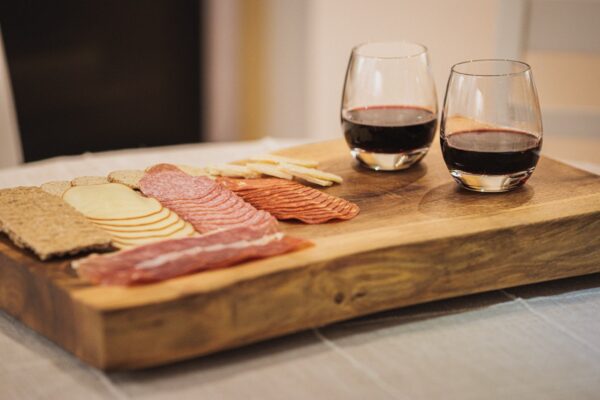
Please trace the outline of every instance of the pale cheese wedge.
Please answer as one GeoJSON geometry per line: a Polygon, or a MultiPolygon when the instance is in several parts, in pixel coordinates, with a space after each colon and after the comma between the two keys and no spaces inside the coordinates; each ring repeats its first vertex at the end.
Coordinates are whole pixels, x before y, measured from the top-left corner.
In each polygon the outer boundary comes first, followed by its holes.
{"type": "Polygon", "coordinates": [[[154,223],[138,225],[125,225],[121,226],[107,225],[99,223],[98,224],[98,220],[92,220],[97,226],[105,230],[110,233],[114,233],[117,234],[123,232],[150,232],[161,231],[172,226],[180,221],[180,218],[175,213],[171,212],[168,217],[154,223]]]}
{"type": "Polygon", "coordinates": [[[265,155],[254,156],[249,159],[252,161],[256,161],[265,163],[278,164],[283,163],[315,168],[318,167],[318,161],[302,159],[299,159],[281,156],[267,154],[265,155]]]}
{"type": "Polygon", "coordinates": [[[251,170],[262,174],[276,177],[289,180],[293,180],[293,175],[281,170],[279,166],[273,164],[257,163],[250,163],[245,165],[251,170]]]}
{"type": "Polygon", "coordinates": [[[138,218],[124,219],[113,219],[93,220],[94,223],[103,227],[119,229],[131,227],[143,227],[147,225],[150,225],[159,223],[170,217],[172,213],[168,208],[164,208],[158,213],[138,218]]]}
{"type": "Polygon", "coordinates": [[[321,180],[332,181],[332,182],[341,183],[343,182],[343,178],[337,175],[319,170],[317,169],[304,167],[291,164],[283,163],[279,165],[286,172],[291,174],[295,176],[301,176],[299,175],[307,176],[321,180]]]}
{"type": "Polygon", "coordinates": [[[65,192],[63,196],[64,200],[88,218],[98,220],[133,219],[153,215],[161,212],[163,208],[161,204],[154,198],[147,198],[125,185],[114,183],[103,184],[83,186],[76,186],[72,187],[65,192]]]}

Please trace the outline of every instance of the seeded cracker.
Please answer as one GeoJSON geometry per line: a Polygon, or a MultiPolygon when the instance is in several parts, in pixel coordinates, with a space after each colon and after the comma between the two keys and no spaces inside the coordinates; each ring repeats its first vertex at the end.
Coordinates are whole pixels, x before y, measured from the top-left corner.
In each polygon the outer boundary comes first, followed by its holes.
{"type": "Polygon", "coordinates": [[[110,183],[107,177],[101,176],[80,176],[82,177],[77,177],[75,178],[70,182],[72,186],[79,186],[96,185],[110,183]]]}
{"type": "Polygon", "coordinates": [[[41,189],[50,194],[60,197],[71,187],[71,183],[68,181],[52,181],[40,185],[41,189]]]}
{"type": "Polygon", "coordinates": [[[68,255],[90,250],[98,250],[110,248],[110,236],[95,226],[83,216],[57,196],[52,195],[37,187],[17,187],[9,189],[0,190],[0,228],[17,246],[30,249],[42,260],[57,256],[68,255]]]}
{"type": "Polygon", "coordinates": [[[123,184],[133,189],[139,189],[139,182],[142,178],[144,176],[145,172],[141,170],[119,170],[111,172],[108,176],[108,179],[110,182],[123,184]]]}

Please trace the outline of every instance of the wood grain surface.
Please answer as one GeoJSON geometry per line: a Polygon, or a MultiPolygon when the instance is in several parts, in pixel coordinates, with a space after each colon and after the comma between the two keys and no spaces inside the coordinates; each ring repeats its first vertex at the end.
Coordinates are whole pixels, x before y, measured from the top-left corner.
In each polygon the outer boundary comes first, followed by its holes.
{"type": "Polygon", "coordinates": [[[323,168],[344,176],[344,184],[325,189],[329,193],[354,201],[361,207],[361,214],[351,221],[311,226],[298,223],[281,223],[285,232],[315,241],[315,247],[295,253],[248,263],[232,268],[187,276],[155,284],[131,288],[90,286],[76,277],[67,260],[43,263],[9,243],[4,237],[0,239],[0,307],[90,364],[105,369],[132,369],[153,366],[201,355],[382,310],[456,296],[591,273],[600,271],[600,177],[543,157],[530,182],[519,190],[503,194],[480,194],[460,190],[450,178],[436,145],[420,165],[406,171],[394,173],[370,172],[353,166],[344,141],[333,141],[287,149],[280,154],[320,160],[323,168]]]}

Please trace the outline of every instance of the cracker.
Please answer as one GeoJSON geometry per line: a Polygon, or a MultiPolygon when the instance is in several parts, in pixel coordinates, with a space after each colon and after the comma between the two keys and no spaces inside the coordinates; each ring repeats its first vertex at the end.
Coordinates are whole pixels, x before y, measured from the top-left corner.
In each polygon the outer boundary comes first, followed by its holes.
{"type": "Polygon", "coordinates": [[[120,183],[125,185],[133,189],[139,189],[139,181],[144,177],[145,172],[141,170],[119,170],[111,172],[108,176],[108,180],[113,183],[120,183]]]}
{"type": "Polygon", "coordinates": [[[256,178],[260,177],[260,173],[253,171],[247,167],[238,165],[230,164],[220,164],[218,165],[212,165],[208,167],[208,172],[213,175],[228,177],[256,178]]]}
{"type": "Polygon", "coordinates": [[[312,160],[292,158],[288,157],[267,154],[265,155],[254,156],[249,159],[252,161],[265,163],[278,164],[284,163],[297,165],[307,167],[315,168],[319,165],[318,161],[312,160]]]}
{"type": "Polygon", "coordinates": [[[315,177],[310,175],[299,174],[295,173],[294,176],[301,179],[311,183],[326,187],[332,185],[332,181],[324,180],[315,177]]]}
{"type": "Polygon", "coordinates": [[[278,166],[273,164],[259,163],[250,163],[245,165],[251,170],[265,175],[277,177],[282,179],[293,180],[293,175],[281,170],[278,166]]]}
{"type": "Polygon", "coordinates": [[[84,176],[80,177],[77,177],[70,181],[72,186],[77,186],[96,185],[110,183],[108,179],[108,178],[101,176],[84,176]]]}
{"type": "Polygon", "coordinates": [[[37,187],[18,187],[0,190],[0,228],[17,246],[30,249],[42,260],[65,255],[69,255],[90,250],[103,250],[111,247],[111,239],[109,235],[95,226],[83,216],[57,196],[52,195],[37,187]]]}
{"type": "Polygon", "coordinates": [[[43,184],[39,187],[47,193],[60,197],[71,187],[71,183],[68,181],[52,181],[43,184]]]}
{"type": "Polygon", "coordinates": [[[297,165],[283,163],[279,165],[286,172],[296,176],[302,177],[307,176],[315,178],[319,180],[330,181],[338,183],[343,183],[343,178],[335,174],[322,171],[317,169],[304,167],[297,165]]]}

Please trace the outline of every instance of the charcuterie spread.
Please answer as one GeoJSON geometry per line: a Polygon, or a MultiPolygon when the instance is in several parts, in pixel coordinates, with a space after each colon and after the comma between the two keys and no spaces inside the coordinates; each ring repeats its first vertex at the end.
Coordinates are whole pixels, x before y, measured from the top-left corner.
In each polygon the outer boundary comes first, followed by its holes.
{"type": "Polygon", "coordinates": [[[323,187],[342,182],[342,177],[317,169],[318,162],[267,155],[254,157],[244,162],[197,167],[187,165],[157,164],[144,170],[117,170],[105,176],[85,176],[66,181],[47,182],[40,187],[4,189],[0,193],[0,225],[17,246],[29,248],[42,260],[53,257],[102,250],[106,254],[93,254],[73,261],[71,265],[80,277],[93,284],[128,285],[154,282],[205,270],[228,267],[248,260],[269,257],[302,249],[313,245],[309,240],[287,236],[280,229],[278,221],[293,219],[309,224],[319,224],[334,220],[346,220],[354,217],[360,212],[357,205],[296,181],[323,187]]]}

